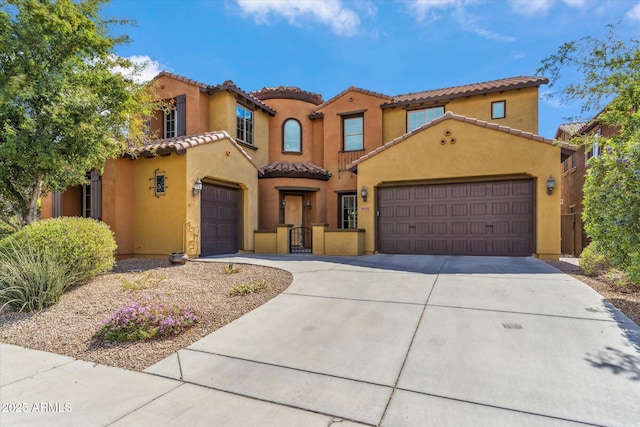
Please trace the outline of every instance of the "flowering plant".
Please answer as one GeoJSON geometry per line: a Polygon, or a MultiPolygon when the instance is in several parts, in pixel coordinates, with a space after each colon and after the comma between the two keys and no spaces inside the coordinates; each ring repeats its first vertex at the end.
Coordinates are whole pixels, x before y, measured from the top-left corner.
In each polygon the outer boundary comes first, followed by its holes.
{"type": "Polygon", "coordinates": [[[120,307],[110,316],[102,322],[95,336],[110,341],[123,341],[146,340],[179,334],[199,320],[199,316],[188,307],[180,307],[168,305],[158,299],[142,293],[136,300],[130,300],[127,304],[120,307]]]}

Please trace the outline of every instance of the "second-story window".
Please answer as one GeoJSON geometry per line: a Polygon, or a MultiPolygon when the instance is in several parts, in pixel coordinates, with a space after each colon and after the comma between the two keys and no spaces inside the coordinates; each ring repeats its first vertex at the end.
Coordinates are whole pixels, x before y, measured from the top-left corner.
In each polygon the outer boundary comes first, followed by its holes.
{"type": "Polygon", "coordinates": [[[173,109],[168,111],[163,112],[163,120],[164,138],[173,138],[177,136],[177,120],[176,111],[177,110],[173,109]]]}
{"type": "Polygon", "coordinates": [[[283,152],[294,152],[299,153],[302,151],[301,146],[301,126],[299,122],[295,119],[287,119],[283,125],[283,152]]]}
{"type": "Polygon", "coordinates": [[[497,101],[491,103],[491,118],[494,119],[501,119],[506,117],[506,101],[497,101]]]}
{"type": "Polygon", "coordinates": [[[237,130],[237,139],[248,144],[253,144],[253,112],[247,108],[237,104],[236,108],[237,130]]]}
{"type": "Polygon", "coordinates": [[[348,116],[343,118],[343,151],[358,151],[364,149],[363,140],[363,115],[359,115],[355,116],[348,116]]]}
{"type": "Polygon", "coordinates": [[[407,132],[410,132],[414,130],[444,114],[444,106],[439,106],[430,108],[417,110],[412,110],[407,112],[407,132]]]}

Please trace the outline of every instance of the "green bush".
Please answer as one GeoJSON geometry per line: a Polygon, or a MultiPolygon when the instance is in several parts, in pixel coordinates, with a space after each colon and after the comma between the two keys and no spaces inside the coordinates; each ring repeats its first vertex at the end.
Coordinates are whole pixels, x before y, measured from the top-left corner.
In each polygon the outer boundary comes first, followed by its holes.
{"type": "Polygon", "coordinates": [[[583,250],[579,258],[579,266],[586,275],[593,276],[597,276],[609,270],[610,264],[606,256],[599,253],[593,243],[591,243],[583,250]]]}
{"type": "Polygon", "coordinates": [[[60,263],[47,252],[28,246],[19,248],[9,243],[9,249],[0,253],[0,303],[3,307],[7,305],[17,311],[27,311],[40,310],[58,302],[67,287],[77,280],[72,270],[65,264],[60,263]]]}
{"type": "Polygon", "coordinates": [[[235,286],[229,291],[228,296],[245,296],[254,293],[256,293],[268,287],[267,281],[263,279],[261,281],[253,283],[248,283],[240,284],[235,286]]]}
{"type": "Polygon", "coordinates": [[[11,255],[15,253],[14,248],[20,249],[30,247],[35,253],[46,254],[58,263],[69,268],[76,282],[82,281],[93,277],[112,268],[115,262],[114,253],[117,247],[114,236],[109,227],[104,223],[91,219],[71,217],[65,217],[38,221],[29,225],[0,242],[0,252],[11,255]]]}
{"type": "Polygon", "coordinates": [[[15,230],[7,224],[3,223],[5,222],[0,221],[0,240],[4,238],[9,236],[15,232],[15,230]]]}

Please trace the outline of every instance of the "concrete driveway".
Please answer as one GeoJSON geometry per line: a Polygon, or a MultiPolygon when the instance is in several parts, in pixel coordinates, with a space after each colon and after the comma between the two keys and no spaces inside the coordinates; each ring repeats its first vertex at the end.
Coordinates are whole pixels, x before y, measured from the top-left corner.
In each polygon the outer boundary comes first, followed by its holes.
{"type": "Polygon", "coordinates": [[[295,280],[285,292],[264,305],[148,369],[146,374],[78,361],[71,358],[0,344],[0,399],[2,403],[39,402],[72,402],[73,413],[0,413],[3,425],[166,425],[309,426],[314,425],[463,426],[640,425],[640,329],[588,287],[537,259],[377,255],[353,258],[283,257],[238,256],[216,258],[212,261],[261,264],[291,270],[295,280]]]}
{"type": "Polygon", "coordinates": [[[227,257],[214,260],[238,263],[248,262],[283,268],[295,274],[293,284],[281,295],[252,312],[148,369],[151,373],[266,401],[368,424],[388,426],[567,425],[582,423],[600,425],[640,425],[640,328],[605,301],[591,288],[535,258],[454,257],[377,255],[357,258],[267,257],[227,257]]]}

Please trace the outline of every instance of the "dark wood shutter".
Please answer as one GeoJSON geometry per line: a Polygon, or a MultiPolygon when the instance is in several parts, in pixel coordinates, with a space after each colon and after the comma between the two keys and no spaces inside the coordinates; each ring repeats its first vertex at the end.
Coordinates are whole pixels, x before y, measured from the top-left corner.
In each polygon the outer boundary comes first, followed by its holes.
{"type": "Polygon", "coordinates": [[[90,217],[97,220],[101,220],[101,190],[100,173],[97,171],[91,171],[90,176],[90,217]]]}
{"type": "Polygon", "coordinates": [[[62,193],[60,192],[54,192],[51,194],[52,202],[52,210],[51,217],[53,218],[57,218],[62,216],[62,193]]]}
{"type": "Polygon", "coordinates": [[[176,136],[186,136],[186,96],[187,95],[183,94],[176,97],[176,117],[177,123],[176,136]]]}

